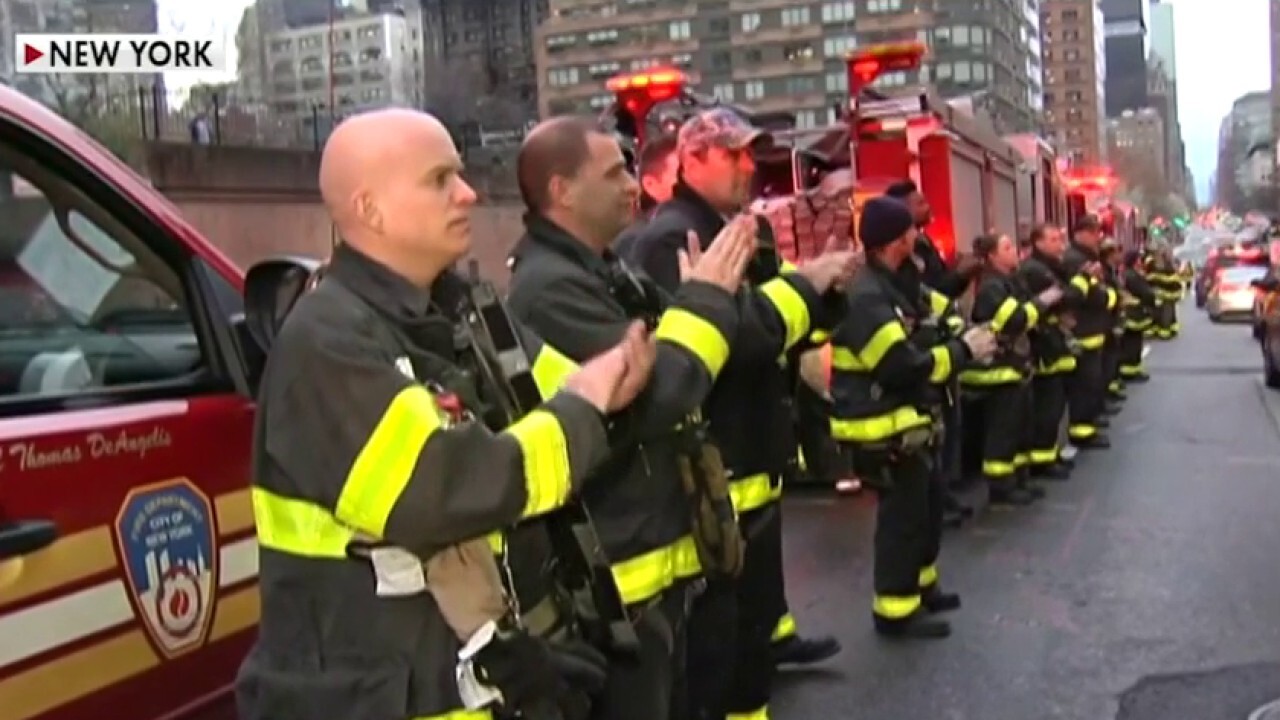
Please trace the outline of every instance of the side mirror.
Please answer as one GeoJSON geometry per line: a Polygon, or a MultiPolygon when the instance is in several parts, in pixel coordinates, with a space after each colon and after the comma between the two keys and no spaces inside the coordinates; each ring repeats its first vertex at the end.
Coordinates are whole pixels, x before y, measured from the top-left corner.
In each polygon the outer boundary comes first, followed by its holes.
{"type": "Polygon", "coordinates": [[[322,268],[324,263],[316,259],[296,256],[284,256],[261,261],[250,268],[246,275],[244,286],[245,329],[264,357],[269,351],[286,317],[294,305],[310,286],[313,279],[322,268]]]}

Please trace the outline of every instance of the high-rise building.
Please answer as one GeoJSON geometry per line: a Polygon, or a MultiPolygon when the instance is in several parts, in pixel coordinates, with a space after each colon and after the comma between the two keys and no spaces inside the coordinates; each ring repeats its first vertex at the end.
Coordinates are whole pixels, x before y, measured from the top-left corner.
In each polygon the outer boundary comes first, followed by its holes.
{"type": "Polygon", "coordinates": [[[1078,166],[1097,166],[1106,160],[1106,79],[1107,75],[1103,18],[1100,8],[1091,0],[1044,0],[1040,11],[1044,50],[1044,91],[1045,123],[1049,134],[1061,157],[1078,166]]]}
{"type": "MultiPolygon", "coordinates": [[[[1270,94],[1272,113],[1272,137],[1280,140],[1280,0],[1270,0],[1269,8],[1271,81],[1270,94]]],[[[1274,160],[1273,177],[1280,177],[1280,142],[1278,142],[1273,153],[1274,160]]],[[[1280,205],[1279,198],[1276,205],[1280,205]]]]}
{"type": "Polygon", "coordinates": [[[1254,92],[1240,97],[1233,104],[1231,112],[1224,118],[1220,127],[1217,174],[1217,200],[1236,210],[1252,209],[1264,200],[1270,205],[1270,198],[1260,198],[1259,193],[1269,189],[1274,172],[1274,154],[1272,138],[1272,121],[1271,92],[1254,92]]]}
{"type": "Polygon", "coordinates": [[[1165,147],[1165,127],[1160,115],[1154,108],[1145,108],[1138,110],[1126,110],[1118,117],[1107,119],[1107,132],[1111,158],[1123,178],[1131,183],[1147,189],[1165,187],[1167,180],[1164,171],[1165,147]]]}
{"type": "Polygon", "coordinates": [[[846,54],[857,47],[887,41],[922,40],[930,46],[929,60],[919,72],[886,74],[875,83],[882,88],[930,83],[946,98],[966,97],[995,117],[1005,130],[1039,129],[1042,74],[1037,12],[1027,10],[1037,2],[973,4],[914,0],[754,0],[750,3],[698,1],[649,0],[590,6],[580,0],[550,0],[550,16],[539,31],[538,55],[541,111],[545,115],[598,110],[612,102],[603,86],[609,75],[661,64],[680,66],[703,91],[759,112],[793,112],[798,127],[816,126],[834,120],[834,109],[847,103],[846,54]]]}
{"type": "Polygon", "coordinates": [[[1167,0],[1150,0],[1150,27],[1149,31],[1150,39],[1149,54],[1158,59],[1163,64],[1168,78],[1176,83],[1178,77],[1177,73],[1174,6],[1167,0]]]}
{"type": "Polygon", "coordinates": [[[424,41],[424,76],[429,87],[468,82],[479,84],[473,89],[477,95],[509,101],[526,121],[537,117],[539,83],[535,60],[535,31],[548,15],[548,0],[416,0],[421,9],[421,25],[424,41]]]}
{"type": "Polygon", "coordinates": [[[1148,32],[1150,25],[1150,0],[1100,0],[1105,22],[1106,83],[1105,96],[1108,117],[1118,116],[1125,110],[1135,110],[1149,106],[1147,91],[1148,32]]]}

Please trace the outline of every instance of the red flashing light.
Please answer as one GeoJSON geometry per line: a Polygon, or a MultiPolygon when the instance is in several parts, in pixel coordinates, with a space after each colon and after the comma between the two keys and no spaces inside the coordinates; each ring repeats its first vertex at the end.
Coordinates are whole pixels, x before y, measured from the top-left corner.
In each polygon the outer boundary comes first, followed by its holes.
{"type": "Polygon", "coordinates": [[[623,103],[630,105],[631,101],[642,102],[646,101],[651,105],[675,98],[682,92],[687,82],[687,77],[679,70],[672,68],[660,68],[615,76],[607,81],[607,88],[616,95],[629,96],[623,103]]]}
{"type": "Polygon", "coordinates": [[[849,91],[856,94],[884,73],[918,69],[928,47],[923,43],[915,41],[903,43],[888,43],[871,46],[853,51],[846,57],[849,79],[849,91]]]}

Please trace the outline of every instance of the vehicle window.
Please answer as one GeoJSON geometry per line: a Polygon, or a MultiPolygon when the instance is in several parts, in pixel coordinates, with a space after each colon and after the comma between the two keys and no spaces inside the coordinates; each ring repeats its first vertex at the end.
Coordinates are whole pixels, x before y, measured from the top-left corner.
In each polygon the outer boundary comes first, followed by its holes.
{"type": "Polygon", "coordinates": [[[1252,266],[1241,266],[1226,270],[1223,274],[1223,281],[1231,283],[1247,283],[1255,279],[1263,277],[1267,271],[1266,267],[1252,266]]]}
{"type": "Polygon", "coordinates": [[[189,378],[205,366],[179,274],[109,214],[52,171],[33,166],[25,157],[0,145],[0,404],[168,383],[189,378]]]}

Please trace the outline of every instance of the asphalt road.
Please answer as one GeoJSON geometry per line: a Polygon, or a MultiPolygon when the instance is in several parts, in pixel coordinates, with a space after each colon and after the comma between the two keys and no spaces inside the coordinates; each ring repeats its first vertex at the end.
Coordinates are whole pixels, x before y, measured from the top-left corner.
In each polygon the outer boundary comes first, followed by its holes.
{"type": "Polygon", "coordinates": [[[1112,428],[1113,449],[1083,453],[1073,479],[1051,486],[1049,498],[1029,509],[986,514],[946,537],[941,567],[945,585],[963,595],[964,607],[952,616],[954,634],[947,640],[896,644],[879,640],[869,628],[871,508],[858,500],[803,495],[786,500],[788,594],[802,633],[836,635],[846,649],[820,669],[783,672],[770,715],[773,720],[1113,720],[1241,720],[1280,696],[1280,391],[1266,390],[1260,382],[1260,357],[1246,325],[1214,326],[1188,302],[1182,306],[1183,335],[1173,342],[1155,343],[1146,361],[1154,381],[1135,388],[1112,428]]]}

